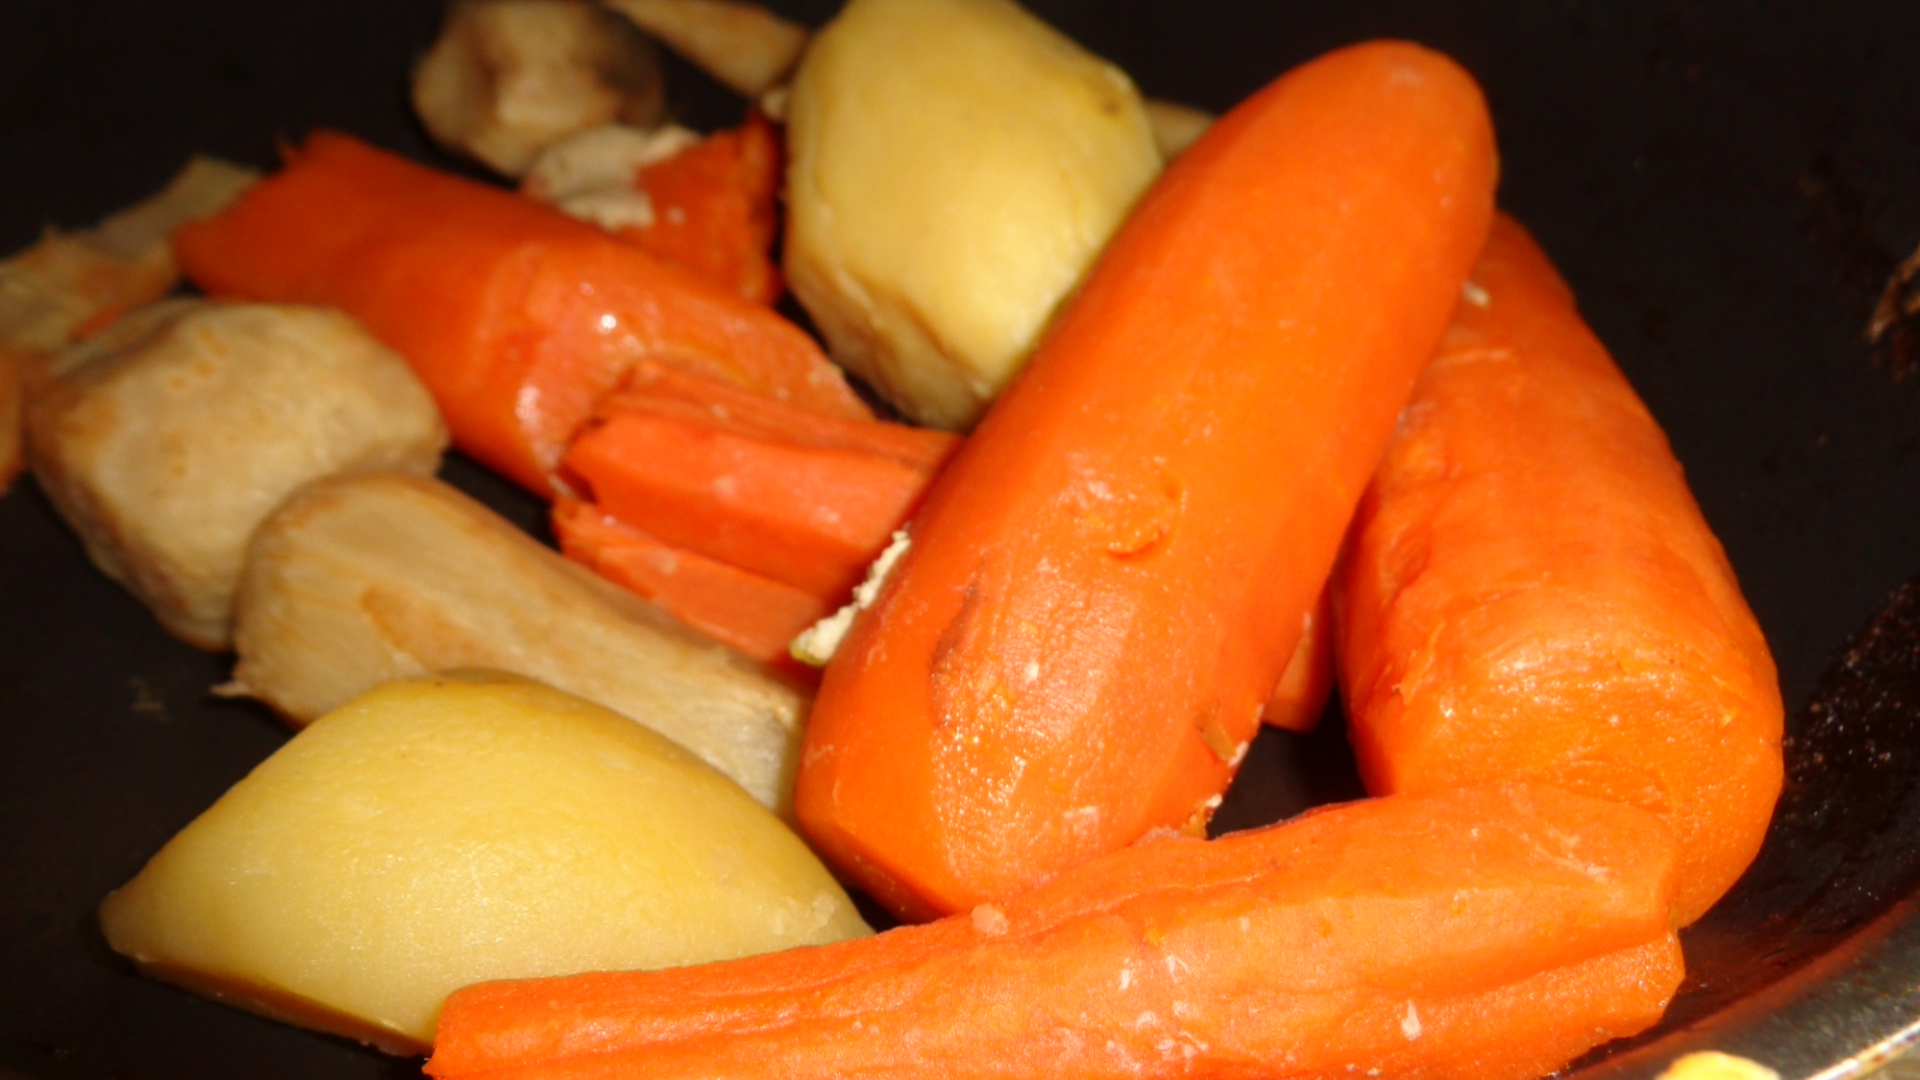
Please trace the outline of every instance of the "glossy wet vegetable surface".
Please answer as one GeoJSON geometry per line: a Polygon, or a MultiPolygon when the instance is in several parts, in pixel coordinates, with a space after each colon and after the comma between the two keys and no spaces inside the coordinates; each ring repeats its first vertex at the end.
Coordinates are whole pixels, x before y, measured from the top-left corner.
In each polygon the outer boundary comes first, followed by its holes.
{"type": "MultiPolygon", "coordinates": [[[[1128,69],[1147,93],[1221,109],[1296,62],[1364,36],[1404,35],[1453,54],[1485,84],[1502,148],[1504,204],[1527,223],[1576,289],[1584,313],[1664,426],[1777,654],[1794,737],[1785,810],[1749,882],[1687,936],[1694,973],[1668,1024],[1699,1020],[1781,975],[1815,976],[1857,952],[1855,931],[1878,914],[1901,915],[1919,878],[1920,793],[1892,782],[1919,751],[1903,702],[1874,671],[1912,661],[1912,633],[1880,636],[1818,715],[1805,710],[1839,649],[1920,566],[1920,375],[1897,380],[1894,349],[1868,345],[1863,331],[1887,277],[1920,240],[1920,80],[1911,75],[1920,9],[1908,4],[1798,5],[1649,3],[1378,3],[1292,13],[1275,4],[1078,1],[1034,5],[1064,30],[1128,69]]],[[[286,737],[265,710],[208,696],[228,664],[170,641],[128,595],[92,570],[29,479],[0,500],[0,1069],[38,1078],[400,1077],[414,1066],[268,1023],[140,979],[104,946],[91,911],[163,842],[286,737]]],[[[158,187],[193,150],[269,165],[277,145],[322,124],[437,162],[404,108],[404,68],[431,37],[439,5],[428,0],[284,0],[280,3],[16,0],[0,8],[0,250],[22,247],[47,223],[78,228],[158,187]]],[[[1219,825],[1260,822],[1353,790],[1335,730],[1302,739],[1270,734],[1256,745],[1219,825]]],[[[696,127],[736,123],[737,105],[678,64],[669,69],[669,96],[696,127]]],[[[452,478],[527,524],[541,516],[529,501],[468,465],[452,465],[452,478]]],[[[785,7],[817,23],[831,3],[785,7]]]]}

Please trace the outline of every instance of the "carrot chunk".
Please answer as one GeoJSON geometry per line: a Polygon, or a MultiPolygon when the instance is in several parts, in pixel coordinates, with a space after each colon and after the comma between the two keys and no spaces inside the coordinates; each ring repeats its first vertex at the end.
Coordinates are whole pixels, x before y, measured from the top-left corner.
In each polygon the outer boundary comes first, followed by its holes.
{"type": "Polygon", "coordinates": [[[1242,104],[1169,167],[1122,227],[1023,373],[936,482],[912,528],[913,544],[829,665],[809,727],[795,806],[804,829],[836,865],[899,915],[921,919],[1012,894],[1155,829],[1200,825],[1226,785],[1323,586],[1347,522],[1419,371],[1438,341],[1491,217],[1495,167],[1491,128],[1478,86],[1450,60],[1412,45],[1378,42],[1340,50],[1290,73],[1242,104]]]}
{"type": "Polygon", "coordinates": [[[1216,839],[1156,838],[1071,869],[1036,891],[932,923],[857,941],[690,968],[487,984],[456,992],[444,1006],[428,1073],[443,1080],[482,1075],[499,1080],[609,1080],[614,1077],[976,1077],[1055,1076],[1078,1080],[1181,1076],[1331,1078],[1372,1075],[1521,1080],[1549,1072],[1595,1044],[1654,1023],[1681,979],[1680,951],[1666,915],[1673,898],[1674,839],[1661,821],[1643,811],[1542,786],[1511,786],[1373,800],[1326,809],[1273,828],[1216,839]]]}
{"type": "Polygon", "coordinates": [[[813,594],[670,544],[623,523],[578,500],[563,496],[554,503],[551,521],[563,553],[607,578],[660,605],[686,625],[763,662],[789,667],[788,647],[793,638],[831,612],[832,603],[813,594]]]}
{"type": "Polygon", "coordinates": [[[809,337],[776,314],[598,230],[512,193],[430,170],[340,134],[318,131],[291,155],[287,166],[216,218],[182,229],[174,247],[187,276],[211,294],[252,299],[329,304],[349,312],[411,363],[442,406],[457,446],[535,491],[552,492],[560,454],[599,400],[619,386],[636,360],[651,356],[785,400],[842,416],[871,415],[809,337]]]}
{"type": "Polygon", "coordinates": [[[1342,682],[1363,777],[1375,793],[1434,790],[1510,778],[1550,782],[1659,813],[1673,826],[1682,850],[1678,923],[1692,922],[1729,888],[1759,849],[1782,781],[1782,703],[1769,650],[1657,424],[1578,314],[1568,288],[1520,225],[1500,218],[1439,354],[1427,370],[1359,512],[1340,587],[1342,682]]]}
{"type": "Polygon", "coordinates": [[[779,134],[765,115],[755,110],[741,127],[715,133],[663,161],[641,168],[635,185],[648,196],[654,211],[650,225],[622,227],[617,234],[659,257],[686,266],[751,301],[771,305],[781,294],[781,280],[769,254],[777,229],[775,205],[783,165],[779,134]]]}

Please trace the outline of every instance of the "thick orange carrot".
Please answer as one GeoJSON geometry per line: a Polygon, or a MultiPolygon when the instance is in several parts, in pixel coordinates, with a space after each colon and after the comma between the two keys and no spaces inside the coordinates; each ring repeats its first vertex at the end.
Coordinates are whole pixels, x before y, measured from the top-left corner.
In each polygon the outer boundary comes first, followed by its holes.
{"type": "Polygon", "coordinates": [[[292,154],[286,167],[217,218],[180,230],[175,250],[190,279],[214,295],[329,304],[346,310],[410,362],[440,403],[458,446],[530,488],[549,492],[560,454],[601,397],[618,387],[637,358],[654,357],[799,404],[849,417],[870,415],[807,335],[766,309],[530,199],[424,168],[339,134],[319,132],[292,154]]]}
{"type": "Polygon", "coordinates": [[[783,166],[778,132],[764,115],[755,109],[740,128],[715,133],[671,157],[641,169],[635,184],[648,196],[654,211],[650,225],[622,227],[617,234],[662,258],[684,265],[753,302],[771,305],[779,296],[782,284],[769,254],[776,232],[775,202],[783,166]]]}
{"type": "Polygon", "coordinates": [[[1156,828],[1198,826],[1218,801],[1322,587],[1350,514],[1485,237],[1495,173],[1491,130],[1478,86],[1448,59],[1409,44],[1375,43],[1340,50],[1287,75],[1234,110],[1169,168],[1123,226],[1022,374],[941,476],[912,527],[913,545],[829,666],[810,722],[796,805],[804,829],[833,862],[894,911],[918,919],[1012,894],[1156,828]]]}
{"type": "Polygon", "coordinates": [[[1537,779],[1652,810],[1669,820],[1682,845],[1679,923],[1691,922],[1733,883],[1761,844],[1781,782],[1782,705],[1768,648],[1659,428],[1575,310],[1569,290],[1521,227],[1502,217],[1439,354],[1424,376],[1359,513],[1340,589],[1342,679],[1363,775],[1374,792],[1429,791],[1498,779],[1537,779]]]}
{"type": "Polygon", "coordinates": [[[670,543],[795,587],[838,606],[918,503],[930,480],[930,472],[863,451],[761,438],[691,416],[647,409],[612,412],[580,436],[563,459],[565,469],[584,483],[601,511],[670,543]]]}
{"type": "Polygon", "coordinates": [[[518,1080],[601,1080],[613,1077],[1068,1077],[1448,1077],[1521,1080],[1548,1072],[1595,1044],[1651,1025],[1680,981],[1680,954],[1667,917],[1673,894],[1674,840],[1653,815],[1549,787],[1510,786],[1344,804],[1265,830],[1212,840],[1156,838],[1070,870],[1038,890],[941,921],[852,942],[693,968],[491,984],[455,992],[441,1013],[430,1075],[518,1080]]]}
{"type": "Polygon", "coordinates": [[[554,503],[551,523],[563,553],[609,579],[660,605],[685,624],[761,661],[786,666],[791,639],[831,612],[836,603],[774,580],[672,545],[610,517],[587,503],[563,496],[554,503]]]}

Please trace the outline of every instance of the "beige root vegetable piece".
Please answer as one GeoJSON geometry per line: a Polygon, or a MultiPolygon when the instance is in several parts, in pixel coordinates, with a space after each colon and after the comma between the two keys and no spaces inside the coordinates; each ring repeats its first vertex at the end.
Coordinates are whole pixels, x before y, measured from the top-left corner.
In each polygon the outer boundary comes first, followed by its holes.
{"type": "Polygon", "coordinates": [[[783,19],[758,4],[720,0],[604,0],[608,6],[737,93],[755,99],[778,86],[792,70],[810,38],[807,28],[783,19]]]}
{"type": "Polygon", "coordinates": [[[78,532],[93,563],[142,599],[171,633],[201,648],[224,650],[230,641],[233,594],[253,529],[290,491],[317,477],[344,470],[381,469],[432,474],[449,437],[432,399],[405,362],[344,314],[312,307],[220,304],[183,298],[144,308],[53,359],[51,380],[35,391],[26,416],[28,454],[37,477],[57,509],[78,532]]]}
{"type": "Polygon", "coordinates": [[[784,267],[791,286],[829,342],[833,355],[914,420],[945,428],[968,428],[1024,362],[1041,331],[1161,165],[1140,97],[1123,72],[1089,54],[1008,0],[851,0],[802,57],[788,100],[789,208],[784,267]]]}
{"type": "Polygon", "coordinates": [[[96,228],[72,233],[49,232],[38,244],[0,263],[0,353],[48,353],[65,347],[90,323],[159,299],[176,285],[178,274],[168,240],[178,226],[219,212],[260,178],[256,172],[210,158],[193,157],[159,194],[103,220],[96,228]]]}
{"type": "Polygon", "coordinates": [[[21,415],[29,375],[38,375],[46,355],[66,347],[85,330],[166,295],[179,279],[168,241],[177,226],[218,212],[258,179],[256,172],[210,158],[194,157],[159,193],[102,221],[96,228],[72,233],[49,231],[39,242],[0,263],[0,493],[22,468],[21,415]]]}
{"type": "Polygon", "coordinates": [[[699,134],[677,125],[668,125],[649,131],[611,123],[576,133],[545,147],[522,179],[521,193],[612,232],[628,227],[649,228],[655,223],[655,211],[648,193],[636,183],[642,168],[668,159],[701,141],[699,134]]]}
{"type": "Polygon", "coordinates": [[[1181,153],[1201,136],[1213,123],[1215,116],[1204,110],[1178,103],[1161,100],[1151,99],[1145,102],[1145,110],[1152,129],[1156,144],[1163,158],[1170,160],[1181,153]]]}
{"type": "Polygon", "coordinates": [[[105,900],[100,915],[109,943],[150,974],[272,1017],[360,1039],[395,1053],[421,1053],[430,1045],[440,1004],[453,989],[484,980],[692,964],[844,939],[869,932],[844,893],[801,840],[736,786],[656,733],[579,698],[512,676],[473,673],[393,682],[368,693],[303,730],[167,844],[131,882],[105,900]]]}
{"type": "Polygon", "coordinates": [[[765,806],[786,813],[789,807],[808,695],[760,665],[684,628],[663,612],[544,547],[489,510],[441,482],[401,476],[367,474],[326,479],[295,494],[257,532],[235,604],[237,664],[231,691],[258,697],[296,723],[304,723],[390,678],[479,666],[518,672],[605,706],[658,730],[737,782],[765,806]]]}
{"type": "Polygon", "coordinates": [[[657,53],[649,40],[624,20],[587,0],[456,0],[447,10],[440,36],[414,69],[412,101],[425,127],[438,143],[509,176],[520,176],[544,147],[567,135],[614,121],[648,128],[659,121],[663,96],[657,53]]]}

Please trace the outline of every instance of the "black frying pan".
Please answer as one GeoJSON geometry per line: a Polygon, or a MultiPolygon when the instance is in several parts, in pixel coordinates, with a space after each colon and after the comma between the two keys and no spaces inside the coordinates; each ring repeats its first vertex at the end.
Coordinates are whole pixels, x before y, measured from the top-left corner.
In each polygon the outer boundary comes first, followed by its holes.
{"type": "MultiPolygon", "coordinates": [[[[1034,5],[1066,31],[1127,68],[1148,93],[1219,109],[1321,50],[1373,35],[1407,36],[1452,53],[1484,81],[1504,148],[1503,204],[1529,224],[1578,291],[1584,311],[1665,426],[1775,648],[1794,728],[1789,789],[1770,846],[1740,889],[1686,937],[1693,976],[1662,1029],[1588,1067],[1594,1075],[1646,1076],[1681,1047],[1717,1044],[1766,1056],[1791,1076],[1808,1076],[1920,1018],[1920,933],[1908,920],[1920,874],[1920,794],[1914,791],[1918,602],[1889,598],[1920,566],[1920,400],[1920,330],[1867,343],[1867,316],[1898,261],[1920,242],[1920,82],[1912,73],[1920,5],[1415,0],[1335,6],[1062,0],[1034,5]],[[1841,646],[1887,608],[1845,664],[1841,646]]],[[[105,948],[92,916],[95,903],[287,735],[261,708],[209,697],[227,662],[171,642],[133,600],[91,569],[30,480],[0,500],[0,1075],[54,1078],[401,1077],[416,1066],[267,1022],[141,979],[105,948]]],[[[328,125],[437,161],[404,107],[404,73],[437,25],[435,0],[4,0],[0,15],[0,251],[25,246],[45,224],[80,227],[158,187],[192,150],[270,166],[277,144],[328,125]]],[[[1334,727],[1311,739],[1263,738],[1221,818],[1222,828],[1259,822],[1353,790],[1334,727]]],[[[733,122],[740,106],[687,69],[670,66],[670,97],[696,127],[733,122]]],[[[526,524],[539,520],[536,505],[458,460],[449,475],[526,524]]],[[[831,3],[775,5],[817,24],[831,3]]]]}

